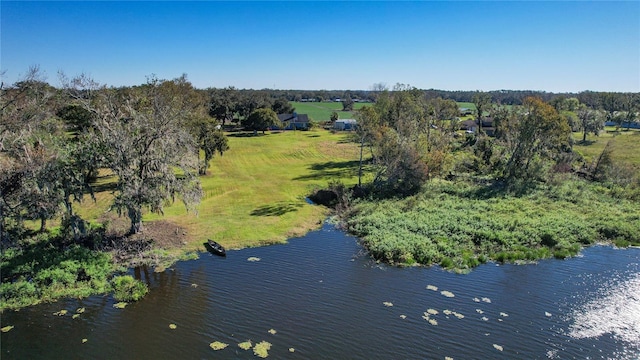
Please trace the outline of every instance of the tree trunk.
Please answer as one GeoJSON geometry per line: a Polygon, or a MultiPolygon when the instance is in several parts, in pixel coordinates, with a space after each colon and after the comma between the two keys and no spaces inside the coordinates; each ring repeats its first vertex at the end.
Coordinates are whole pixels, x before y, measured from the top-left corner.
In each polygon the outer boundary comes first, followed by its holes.
{"type": "Polygon", "coordinates": [[[134,208],[130,207],[127,208],[128,212],[128,217],[129,217],[131,221],[131,225],[129,233],[130,235],[139,233],[142,229],[142,218],[141,209],[134,208]]]}
{"type": "Polygon", "coordinates": [[[586,141],[587,133],[586,129],[584,132],[583,130],[583,137],[582,142],[585,143],[586,141]]]}

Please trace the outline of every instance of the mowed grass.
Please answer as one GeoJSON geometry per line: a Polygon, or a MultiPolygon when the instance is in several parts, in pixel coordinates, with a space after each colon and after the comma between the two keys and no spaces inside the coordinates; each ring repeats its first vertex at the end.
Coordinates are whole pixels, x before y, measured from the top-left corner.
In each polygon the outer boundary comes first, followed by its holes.
{"type": "MultiPolygon", "coordinates": [[[[333,111],[337,112],[339,116],[339,119],[347,119],[354,118],[353,112],[346,111],[342,111],[343,106],[341,102],[290,102],[295,109],[296,112],[300,114],[308,114],[313,122],[329,121],[333,111]]],[[[354,110],[360,109],[368,103],[354,103],[354,110]]],[[[370,102],[369,105],[373,105],[370,102]]]]}
{"type": "MultiPolygon", "coordinates": [[[[287,238],[301,235],[319,226],[329,211],[325,207],[308,204],[305,199],[314,189],[326,187],[329,181],[339,180],[349,185],[357,184],[357,164],[358,154],[357,145],[347,141],[346,134],[332,134],[326,130],[277,132],[256,136],[246,136],[242,134],[230,134],[229,139],[230,150],[221,157],[217,156],[213,159],[209,174],[200,178],[204,196],[195,213],[187,213],[183,204],[179,201],[164,208],[164,216],[156,214],[145,214],[144,222],[163,220],[186,229],[188,241],[183,250],[203,249],[203,242],[210,238],[229,248],[241,248],[273,243],[285,242],[287,238]]],[[[87,219],[98,219],[107,211],[111,197],[109,192],[97,193],[98,202],[86,201],[82,206],[81,214],[87,219]]],[[[99,180],[108,184],[109,177],[99,180]]]]}
{"type": "Polygon", "coordinates": [[[572,134],[575,142],[573,149],[584,157],[588,164],[592,163],[602,152],[608,142],[611,142],[612,156],[614,162],[621,163],[632,166],[638,171],[640,171],[640,130],[632,129],[628,131],[624,130],[618,132],[612,127],[608,127],[598,136],[589,134],[585,143],[582,142],[582,132],[576,132],[572,134]]]}

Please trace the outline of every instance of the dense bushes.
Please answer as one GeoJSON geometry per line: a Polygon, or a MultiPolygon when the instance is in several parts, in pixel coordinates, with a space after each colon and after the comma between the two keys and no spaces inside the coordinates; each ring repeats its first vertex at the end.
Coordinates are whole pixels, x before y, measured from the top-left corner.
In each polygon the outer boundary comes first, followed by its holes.
{"type": "Polygon", "coordinates": [[[467,183],[435,181],[427,185],[420,194],[404,199],[391,199],[373,202],[361,202],[355,206],[348,222],[350,231],[362,238],[364,244],[374,257],[387,262],[407,264],[438,264],[446,268],[467,269],[478,265],[489,259],[502,262],[527,261],[551,257],[563,258],[574,255],[580,250],[581,246],[599,241],[615,240],[619,243],[640,244],[640,219],[637,204],[630,201],[614,199],[599,191],[595,185],[572,179],[561,186],[547,188],[540,186],[523,195],[515,196],[505,190],[467,183]]]}
{"type": "Polygon", "coordinates": [[[0,310],[7,309],[14,309],[47,301],[51,301],[65,297],[85,297],[96,294],[108,293],[113,289],[116,293],[114,297],[131,300],[137,300],[147,292],[146,286],[138,281],[117,276],[112,282],[113,273],[122,270],[115,265],[110,254],[89,249],[76,244],[68,246],[63,246],[53,237],[49,238],[47,234],[40,234],[17,247],[9,248],[3,251],[0,257],[0,272],[2,280],[0,287],[0,310]]]}

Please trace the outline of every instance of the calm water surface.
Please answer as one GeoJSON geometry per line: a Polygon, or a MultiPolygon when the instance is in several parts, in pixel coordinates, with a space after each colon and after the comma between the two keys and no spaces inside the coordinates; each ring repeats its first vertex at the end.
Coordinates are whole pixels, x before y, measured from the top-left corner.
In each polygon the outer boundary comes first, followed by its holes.
{"type": "Polygon", "coordinates": [[[326,224],[322,229],[287,244],[229,252],[226,259],[203,253],[199,260],[182,262],[161,274],[140,270],[135,273],[150,284],[151,291],[143,300],[121,309],[113,308],[114,301],[110,296],[76,300],[66,300],[2,314],[2,326],[15,325],[14,329],[1,335],[1,359],[253,359],[253,352],[240,349],[237,344],[246,340],[271,342],[269,357],[277,359],[442,359],[632,359],[640,359],[640,249],[617,250],[604,245],[585,249],[580,257],[562,261],[550,260],[525,266],[486,264],[465,275],[456,275],[437,268],[396,268],[375,264],[361,249],[354,239],[326,224]],[[215,340],[228,343],[226,350],[214,351],[208,345],[215,340]],[[87,310],[74,320],[71,316],[81,306],[87,310]],[[66,316],[53,316],[61,308],[70,311],[66,316]],[[248,261],[251,256],[261,260],[248,261]]]}

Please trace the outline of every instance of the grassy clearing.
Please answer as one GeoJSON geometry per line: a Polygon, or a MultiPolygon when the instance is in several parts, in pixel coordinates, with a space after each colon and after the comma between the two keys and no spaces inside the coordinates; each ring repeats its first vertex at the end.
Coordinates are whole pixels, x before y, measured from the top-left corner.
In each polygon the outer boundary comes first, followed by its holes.
{"type": "Polygon", "coordinates": [[[630,165],[634,167],[636,171],[640,171],[640,130],[635,129],[616,131],[614,127],[607,127],[598,137],[591,134],[587,136],[587,141],[582,143],[582,133],[578,132],[572,134],[575,142],[573,149],[583,156],[588,164],[589,164],[600,155],[608,142],[611,141],[611,145],[613,150],[612,157],[614,161],[630,165]]]}
{"type": "MultiPolygon", "coordinates": [[[[205,196],[197,209],[197,214],[187,212],[183,205],[178,202],[165,208],[164,215],[145,214],[144,221],[163,220],[185,230],[187,234],[186,244],[181,251],[202,250],[205,240],[210,238],[229,248],[239,248],[286,241],[287,237],[298,236],[318,226],[327,214],[327,208],[307,204],[304,198],[315,189],[326,187],[329,181],[340,180],[347,184],[355,184],[357,180],[357,163],[358,153],[356,145],[345,141],[346,134],[335,134],[323,130],[278,132],[257,136],[248,136],[242,133],[229,135],[230,150],[221,157],[214,158],[208,175],[200,178],[205,196]]],[[[97,193],[98,202],[85,201],[78,210],[86,219],[104,218],[109,205],[110,193],[97,193]]],[[[100,179],[108,183],[109,177],[100,179]]]]}
{"type": "Polygon", "coordinates": [[[540,187],[523,196],[513,196],[485,186],[459,182],[434,181],[428,184],[422,193],[408,198],[359,203],[355,206],[353,215],[348,221],[349,229],[363,240],[365,245],[375,257],[388,262],[406,264],[439,264],[445,268],[468,269],[490,260],[503,261],[532,261],[542,258],[554,257],[562,258],[576,254],[582,246],[599,241],[612,241],[623,244],[640,244],[640,213],[637,202],[611,197],[607,189],[597,184],[569,180],[556,187],[540,187]]]}
{"type": "MultiPolygon", "coordinates": [[[[354,118],[353,113],[348,111],[342,111],[343,106],[341,102],[291,102],[291,104],[295,109],[297,113],[304,114],[308,114],[313,121],[316,122],[329,121],[332,113],[335,110],[338,114],[340,119],[345,119],[354,118]]],[[[359,109],[368,104],[365,103],[354,103],[354,110],[359,109]]]]}

